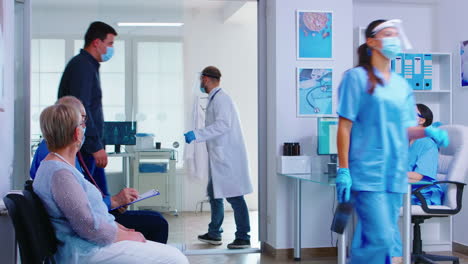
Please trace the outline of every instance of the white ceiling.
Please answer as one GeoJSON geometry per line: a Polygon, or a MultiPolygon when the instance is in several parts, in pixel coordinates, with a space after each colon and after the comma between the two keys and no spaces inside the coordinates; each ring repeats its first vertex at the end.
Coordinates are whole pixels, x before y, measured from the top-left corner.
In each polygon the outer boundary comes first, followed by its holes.
{"type": "Polygon", "coordinates": [[[225,5],[234,2],[255,2],[258,0],[77,0],[73,1],[55,0],[36,0],[32,2],[33,4],[33,8],[90,8],[125,8],[129,7],[133,8],[138,7],[144,8],[171,9],[194,8],[221,8],[225,5]]]}

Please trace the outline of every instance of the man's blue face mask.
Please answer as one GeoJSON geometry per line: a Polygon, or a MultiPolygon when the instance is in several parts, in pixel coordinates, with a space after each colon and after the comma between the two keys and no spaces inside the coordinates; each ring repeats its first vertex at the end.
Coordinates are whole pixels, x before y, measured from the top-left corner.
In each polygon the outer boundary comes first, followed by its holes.
{"type": "Polygon", "coordinates": [[[106,53],[101,55],[101,58],[103,62],[110,60],[114,54],[114,48],[112,47],[107,47],[106,52],[106,53]]]}

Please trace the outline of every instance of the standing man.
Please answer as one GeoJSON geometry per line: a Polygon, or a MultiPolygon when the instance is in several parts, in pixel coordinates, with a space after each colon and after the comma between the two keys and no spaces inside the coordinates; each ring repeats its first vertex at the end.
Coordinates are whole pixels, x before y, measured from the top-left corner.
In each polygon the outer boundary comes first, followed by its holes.
{"type": "MultiPolygon", "coordinates": [[[[102,94],[99,71],[100,63],[107,61],[111,58],[114,52],[113,45],[117,32],[110,26],[102,22],[97,21],[90,24],[85,36],[85,44],[80,53],[70,60],[66,67],[61,80],[58,93],[59,98],[69,95],[75,96],[83,103],[87,116],[85,136],[86,140],[77,156],[82,158],[84,176],[103,192],[103,199],[109,209],[127,204],[138,197],[138,191],[133,188],[124,188],[117,195],[110,197],[104,170],[107,164],[108,159],[103,142],[103,129],[104,121],[102,103],[102,94]]],[[[146,238],[163,243],[167,243],[168,227],[167,221],[158,212],[144,211],[126,211],[126,206],[120,209],[112,211],[119,223],[129,228],[134,229],[144,234],[146,238]]]]}
{"type": "Polygon", "coordinates": [[[237,230],[235,234],[236,239],[228,245],[228,249],[240,249],[250,247],[250,229],[249,214],[244,195],[253,192],[249,174],[247,155],[237,110],[231,98],[219,87],[221,75],[220,70],[213,66],[208,66],[202,72],[200,78],[202,92],[209,94],[209,100],[206,112],[205,128],[187,132],[184,136],[187,144],[194,140],[198,142],[206,142],[209,158],[209,179],[207,191],[211,207],[211,222],[208,227],[208,233],[197,237],[200,241],[215,245],[222,245],[221,235],[223,231],[221,227],[224,217],[223,197],[232,205],[237,230]]]}
{"type": "Polygon", "coordinates": [[[86,122],[85,142],[80,152],[87,167],[99,186],[106,185],[104,170],[108,163],[108,159],[103,142],[103,129],[104,121],[102,103],[102,92],[100,82],[100,76],[99,72],[100,62],[108,61],[113,55],[114,51],[113,47],[114,39],[117,33],[112,27],[102,22],[97,21],[90,24],[85,36],[85,40],[84,49],[81,49],[79,54],[70,60],[66,67],[61,80],[58,93],[58,98],[69,95],[74,96],[81,100],[85,108],[88,118],[86,122]]]}

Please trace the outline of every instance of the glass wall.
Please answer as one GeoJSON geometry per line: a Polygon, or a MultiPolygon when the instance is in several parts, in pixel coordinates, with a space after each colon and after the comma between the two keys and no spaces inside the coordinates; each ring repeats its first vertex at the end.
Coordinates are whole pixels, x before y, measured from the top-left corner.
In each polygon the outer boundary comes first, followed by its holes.
{"type": "MultiPolygon", "coordinates": [[[[111,157],[105,170],[110,193],[115,194],[128,185],[143,192],[148,188],[158,188],[162,194],[152,202],[137,204],[131,209],[149,209],[161,211],[170,224],[169,243],[183,245],[188,249],[209,248],[197,241],[197,235],[206,233],[210,215],[206,195],[207,173],[200,178],[195,177],[188,172],[184,162],[184,133],[193,129],[193,113],[195,96],[206,100],[207,95],[201,93],[198,84],[199,74],[205,66],[216,65],[223,74],[221,86],[232,98],[238,108],[248,152],[251,177],[255,192],[246,196],[251,215],[253,247],[258,246],[257,235],[257,121],[257,23],[256,2],[244,1],[180,0],[136,1],[120,0],[108,1],[104,0],[90,1],[37,0],[33,2],[32,19],[31,132],[33,146],[40,141],[39,116],[43,109],[56,101],[61,76],[68,61],[83,48],[83,35],[92,21],[102,21],[114,27],[118,34],[114,43],[115,54],[111,60],[101,63],[100,74],[104,115],[105,121],[137,121],[137,133],[153,133],[155,142],[160,142],[163,154],[159,155],[154,148],[143,153],[132,146],[124,147],[128,155],[125,159],[117,155],[111,157]],[[171,27],[121,27],[118,22],[177,22],[183,25],[171,27]],[[140,164],[167,162],[166,173],[141,173],[140,164]],[[175,148],[173,142],[179,142],[179,147],[175,148]]],[[[223,227],[226,232],[226,244],[234,238],[235,227],[231,208],[226,204],[226,221],[223,227]]],[[[107,151],[112,152],[115,148],[108,146],[107,151]]]]}

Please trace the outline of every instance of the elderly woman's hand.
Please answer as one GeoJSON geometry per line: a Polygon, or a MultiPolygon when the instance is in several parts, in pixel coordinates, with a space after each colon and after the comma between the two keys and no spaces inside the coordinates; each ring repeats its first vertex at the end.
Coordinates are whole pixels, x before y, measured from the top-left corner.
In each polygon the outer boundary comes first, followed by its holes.
{"type": "Polygon", "coordinates": [[[142,242],[145,243],[146,241],[146,240],[142,233],[134,231],[128,231],[123,229],[119,227],[118,229],[117,227],[117,233],[116,238],[114,242],[125,241],[125,240],[132,241],[142,242]]]}

